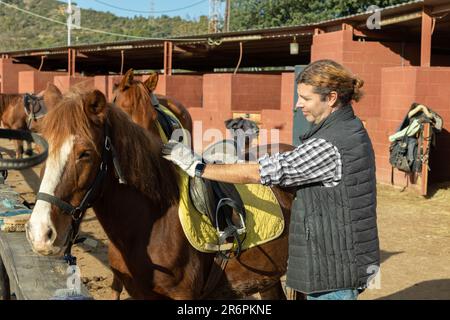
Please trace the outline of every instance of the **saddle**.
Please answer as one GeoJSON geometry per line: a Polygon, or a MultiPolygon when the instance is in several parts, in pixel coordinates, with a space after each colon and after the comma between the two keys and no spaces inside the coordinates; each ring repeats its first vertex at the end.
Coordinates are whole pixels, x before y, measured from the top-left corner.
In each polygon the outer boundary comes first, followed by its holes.
{"type": "Polygon", "coordinates": [[[43,97],[40,97],[33,94],[26,93],[24,96],[24,110],[28,117],[27,120],[27,126],[30,130],[32,121],[34,121],[43,117],[47,114],[47,109],[45,105],[43,97]]]}
{"type": "MultiPolygon", "coordinates": [[[[432,127],[430,140],[435,147],[435,134],[442,130],[443,122],[441,117],[436,113],[424,105],[416,103],[413,103],[397,131],[397,132],[389,137],[390,144],[390,155],[389,160],[392,167],[407,173],[421,172],[423,164],[428,157],[429,149],[423,151],[423,132],[425,123],[429,123],[432,127]]],[[[391,183],[393,179],[393,170],[391,176],[391,183]]]]}
{"type": "MultiPolygon", "coordinates": [[[[238,192],[233,184],[226,183],[195,177],[189,179],[189,193],[191,201],[197,211],[208,217],[217,231],[218,237],[218,246],[236,242],[237,245],[235,255],[238,256],[242,248],[242,242],[245,238],[246,229],[245,224],[246,218],[246,214],[243,202],[238,192]]],[[[158,122],[168,141],[172,137],[172,133],[177,129],[181,129],[179,122],[162,109],[156,97],[152,94],[152,104],[158,115],[158,122]]],[[[217,159],[213,159],[206,157],[205,162],[218,162],[217,159]]],[[[205,156],[210,153],[211,148],[205,151],[205,156]]],[[[220,251],[218,252],[225,258],[229,258],[220,251]]],[[[218,144],[211,146],[214,148],[218,144]]],[[[180,142],[181,139],[175,139],[180,142]]]]}

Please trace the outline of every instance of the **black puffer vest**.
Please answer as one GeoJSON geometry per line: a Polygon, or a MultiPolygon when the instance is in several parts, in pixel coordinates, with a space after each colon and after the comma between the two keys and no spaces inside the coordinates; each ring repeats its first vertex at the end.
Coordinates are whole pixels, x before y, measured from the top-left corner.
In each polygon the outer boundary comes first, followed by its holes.
{"type": "Polygon", "coordinates": [[[376,185],[374,152],[368,135],[362,123],[355,115],[351,106],[347,106],[333,113],[302,137],[301,141],[311,138],[321,138],[333,144],[339,150],[342,161],[342,180],[336,187],[325,187],[320,183],[298,187],[292,207],[289,242],[289,256],[287,276],[287,286],[304,293],[310,293],[353,288],[366,288],[369,277],[372,278],[379,265],[379,244],[376,217],[376,185]]]}

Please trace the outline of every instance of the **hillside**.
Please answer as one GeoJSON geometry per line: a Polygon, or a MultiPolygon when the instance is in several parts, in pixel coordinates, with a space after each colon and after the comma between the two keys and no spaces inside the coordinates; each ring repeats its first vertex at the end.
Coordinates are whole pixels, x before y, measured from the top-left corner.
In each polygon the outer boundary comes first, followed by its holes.
{"type": "MultiPolygon", "coordinates": [[[[232,31],[293,25],[316,22],[362,12],[372,5],[383,7],[408,2],[408,0],[263,0],[232,0],[230,30],[232,31]]],[[[204,34],[208,32],[208,17],[202,16],[196,20],[165,16],[150,19],[146,17],[139,16],[132,18],[119,17],[114,14],[82,9],[81,14],[81,27],[106,31],[113,33],[155,38],[172,36],[204,34]]],[[[39,18],[0,4],[0,51],[7,51],[21,49],[54,47],[66,45],[67,31],[66,26],[39,18]]],[[[55,0],[1,0],[7,3],[42,16],[65,23],[66,19],[65,13],[66,3],[55,0]]],[[[118,36],[102,34],[84,30],[73,30],[72,45],[127,40],[133,39],[118,36]]]]}
{"type": "MultiPolygon", "coordinates": [[[[208,24],[207,17],[203,16],[198,21],[182,19],[181,17],[173,17],[163,16],[153,19],[141,17],[129,18],[119,17],[114,14],[81,9],[81,26],[115,33],[146,37],[159,37],[207,33],[208,24]]],[[[41,19],[13,9],[0,4],[0,51],[7,51],[19,49],[65,46],[67,42],[67,28],[63,25],[41,19]]],[[[15,5],[18,7],[60,22],[65,23],[66,19],[64,12],[67,3],[54,0],[3,0],[4,2],[15,5]]],[[[80,44],[126,40],[133,39],[96,33],[83,30],[73,30],[72,44],[80,44]]]]}

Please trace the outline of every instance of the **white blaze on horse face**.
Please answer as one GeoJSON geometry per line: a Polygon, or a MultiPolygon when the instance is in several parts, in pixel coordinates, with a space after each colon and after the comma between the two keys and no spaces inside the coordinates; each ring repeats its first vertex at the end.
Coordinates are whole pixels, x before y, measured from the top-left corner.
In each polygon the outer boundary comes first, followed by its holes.
{"type": "MultiPolygon", "coordinates": [[[[51,220],[51,204],[45,201],[37,200],[30,219],[28,223],[28,230],[27,235],[32,244],[34,249],[39,252],[45,252],[49,254],[54,253],[62,248],[53,248],[53,244],[57,236],[56,230],[51,220]]],[[[73,150],[74,142],[74,136],[70,136],[63,144],[59,152],[53,152],[51,156],[47,159],[44,176],[40,186],[39,192],[47,193],[53,195],[60,181],[69,156],[73,150]]]]}

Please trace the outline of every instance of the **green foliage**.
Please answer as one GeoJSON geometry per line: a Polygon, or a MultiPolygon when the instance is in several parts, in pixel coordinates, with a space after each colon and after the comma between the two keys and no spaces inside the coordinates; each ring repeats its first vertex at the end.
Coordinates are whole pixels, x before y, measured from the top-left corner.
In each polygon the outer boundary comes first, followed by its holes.
{"type": "MultiPolygon", "coordinates": [[[[150,19],[146,17],[138,16],[131,18],[118,17],[111,13],[99,12],[92,10],[81,9],[81,26],[87,28],[122,34],[153,38],[200,34],[208,33],[208,19],[205,15],[196,20],[184,19],[180,17],[173,17],[163,16],[150,19]]],[[[13,9],[0,4],[0,51],[7,51],[23,49],[67,46],[67,27],[63,25],[41,19],[13,9]]],[[[60,22],[65,23],[66,19],[65,13],[66,3],[54,0],[2,0],[18,7],[60,22]]],[[[74,29],[72,33],[72,44],[77,45],[82,44],[131,40],[131,38],[95,33],[88,31],[74,29]]]]}
{"type": "Polygon", "coordinates": [[[369,6],[376,5],[381,8],[410,1],[411,0],[231,0],[232,7],[231,10],[231,31],[246,30],[254,28],[263,28],[295,25],[311,23],[342,17],[358,13],[365,12],[369,6]]]}
{"type": "MultiPolygon", "coordinates": [[[[365,11],[371,4],[382,7],[405,2],[410,0],[231,0],[231,31],[284,26],[311,23],[336,18],[365,11]]],[[[146,17],[138,16],[131,18],[118,17],[111,13],[81,9],[81,26],[115,33],[154,38],[187,35],[195,35],[208,33],[208,17],[202,16],[196,20],[165,16],[150,19],[146,17]]],[[[0,4],[0,51],[7,51],[23,49],[65,46],[67,42],[67,31],[65,26],[28,15],[0,4]]],[[[43,16],[65,23],[66,19],[65,13],[66,3],[54,0],[2,0],[4,1],[43,16]]],[[[127,38],[90,32],[85,30],[73,30],[72,43],[75,45],[82,44],[131,40],[127,38]]]]}

